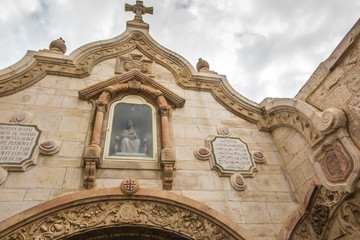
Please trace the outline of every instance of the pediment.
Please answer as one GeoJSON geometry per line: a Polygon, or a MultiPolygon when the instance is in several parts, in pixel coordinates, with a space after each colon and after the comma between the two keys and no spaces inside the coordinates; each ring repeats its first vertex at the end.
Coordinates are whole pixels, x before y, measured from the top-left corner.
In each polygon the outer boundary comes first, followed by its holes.
{"type": "Polygon", "coordinates": [[[168,102],[177,107],[183,107],[185,103],[185,99],[182,98],[170,90],[158,83],[153,79],[140,72],[139,70],[132,70],[122,74],[109,79],[86,88],[79,91],[79,98],[84,100],[88,100],[97,98],[100,94],[111,86],[122,83],[127,83],[133,81],[140,82],[140,83],[151,87],[161,92],[164,96],[168,102]]]}

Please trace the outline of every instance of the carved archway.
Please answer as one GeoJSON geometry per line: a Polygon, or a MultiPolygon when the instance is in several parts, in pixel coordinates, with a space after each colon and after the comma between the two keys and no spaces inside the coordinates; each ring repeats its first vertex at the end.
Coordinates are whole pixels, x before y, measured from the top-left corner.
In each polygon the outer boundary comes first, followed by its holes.
{"type": "Polygon", "coordinates": [[[140,229],[144,235],[137,234],[145,239],[153,240],[152,236],[158,232],[161,236],[172,236],[177,240],[201,239],[205,240],[222,239],[253,239],[246,231],[226,217],[203,204],[185,197],[163,190],[141,189],[134,195],[124,195],[119,188],[111,188],[107,189],[87,190],[55,199],[31,208],[0,223],[0,239],[4,240],[17,239],[15,240],[36,239],[70,240],[83,239],[91,233],[100,238],[87,238],[91,239],[101,239],[105,236],[109,237],[116,236],[128,236],[130,240],[140,229]]]}

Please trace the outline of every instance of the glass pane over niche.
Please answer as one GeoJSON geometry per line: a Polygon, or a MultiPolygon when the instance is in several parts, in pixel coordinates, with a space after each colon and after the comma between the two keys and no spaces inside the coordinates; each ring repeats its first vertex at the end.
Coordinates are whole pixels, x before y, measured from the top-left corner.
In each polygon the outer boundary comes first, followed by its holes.
{"type": "Polygon", "coordinates": [[[157,156],[156,151],[157,147],[156,134],[156,113],[155,108],[144,99],[139,96],[131,95],[125,97],[121,100],[113,103],[110,108],[110,112],[105,147],[104,151],[105,155],[104,158],[107,159],[123,161],[121,160],[148,161],[157,161],[157,156]]]}

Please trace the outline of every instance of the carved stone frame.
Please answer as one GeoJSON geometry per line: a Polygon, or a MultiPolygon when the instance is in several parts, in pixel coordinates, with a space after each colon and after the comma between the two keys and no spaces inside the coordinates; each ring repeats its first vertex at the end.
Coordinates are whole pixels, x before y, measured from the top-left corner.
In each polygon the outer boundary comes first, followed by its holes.
{"type": "Polygon", "coordinates": [[[168,190],[172,188],[173,176],[173,170],[175,163],[175,155],[169,133],[169,118],[172,107],[183,107],[185,100],[170,91],[150,78],[146,76],[137,70],[133,70],[100,83],[79,91],[79,98],[86,100],[93,100],[94,106],[93,112],[94,116],[91,123],[90,136],[91,134],[89,145],[85,147],[83,155],[83,160],[85,168],[84,185],[87,188],[93,188],[96,180],[96,168],[100,167],[102,155],[103,147],[101,140],[104,136],[104,119],[108,112],[109,103],[116,99],[119,93],[130,93],[151,98],[159,111],[161,130],[161,141],[160,162],[162,170],[163,187],[168,190]]]}
{"type": "Polygon", "coordinates": [[[100,160],[100,167],[105,168],[115,168],[138,169],[160,169],[158,153],[162,150],[157,146],[161,146],[161,141],[157,141],[161,139],[161,132],[156,130],[160,128],[160,119],[157,108],[154,107],[157,105],[152,99],[147,99],[142,96],[131,93],[124,93],[126,94],[121,94],[111,102],[109,104],[109,113],[104,117],[103,132],[107,132],[107,134],[103,134],[100,142],[100,146],[104,146],[102,154],[103,157],[100,160]],[[153,122],[152,126],[153,136],[153,150],[156,156],[152,159],[146,160],[142,160],[141,157],[136,157],[132,158],[127,156],[116,159],[116,157],[110,157],[106,155],[106,151],[108,151],[109,145],[108,141],[109,141],[108,137],[111,133],[111,126],[109,125],[112,121],[113,116],[112,115],[114,112],[110,110],[115,107],[116,104],[120,103],[128,103],[128,98],[132,99],[136,98],[140,98],[143,100],[144,104],[150,107],[152,111],[152,117],[153,122]]]}

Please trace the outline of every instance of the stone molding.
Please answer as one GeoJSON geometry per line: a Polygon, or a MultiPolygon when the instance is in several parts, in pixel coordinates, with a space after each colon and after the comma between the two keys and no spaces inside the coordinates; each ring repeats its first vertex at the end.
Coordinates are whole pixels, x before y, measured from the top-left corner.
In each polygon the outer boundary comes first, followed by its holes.
{"type": "Polygon", "coordinates": [[[260,107],[265,111],[264,118],[258,124],[259,129],[264,130],[272,130],[278,127],[284,126],[293,128],[303,135],[312,147],[313,146],[318,143],[328,134],[332,133],[338,129],[346,126],[347,122],[345,114],[341,109],[333,108],[329,108],[322,112],[317,110],[310,105],[300,100],[284,98],[275,99],[267,98],[260,103],[260,107]]]}
{"type": "Polygon", "coordinates": [[[244,118],[252,122],[257,122],[261,115],[261,111],[256,103],[249,100],[242,96],[233,89],[227,81],[225,76],[211,73],[197,73],[191,64],[179,55],[165,48],[156,42],[146,31],[142,32],[135,29],[128,28],[124,33],[112,39],[90,43],[83,46],[73,52],[67,56],[43,52],[28,51],[25,57],[15,64],[6,69],[0,71],[0,96],[8,95],[26,88],[41,80],[48,74],[52,75],[65,76],[77,78],[82,78],[90,75],[92,68],[98,63],[105,60],[119,56],[128,54],[136,48],[145,56],[170,70],[174,76],[177,82],[182,88],[210,92],[222,105],[235,114],[244,118]]]}
{"type": "Polygon", "coordinates": [[[206,240],[219,239],[228,239],[232,240],[243,239],[253,239],[246,231],[226,217],[201,203],[171,192],[152,189],[141,189],[131,196],[123,194],[119,188],[107,188],[80,192],[55,199],[33,207],[0,223],[0,240],[19,239],[65,239],[70,236],[74,236],[97,229],[108,229],[115,227],[129,226],[147,228],[159,228],[165,231],[170,231],[190,239],[202,239],[206,240]]]}
{"type": "Polygon", "coordinates": [[[160,94],[165,96],[165,97],[169,102],[177,107],[183,107],[185,103],[185,99],[182,98],[165,87],[158,83],[153,79],[143,74],[137,70],[132,70],[122,74],[118,76],[113,77],[105,81],[98,83],[86,88],[79,91],[79,98],[83,100],[88,100],[94,98],[105,90],[111,92],[111,98],[114,98],[117,93],[121,91],[121,89],[116,88],[117,84],[128,83],[131,90],[135,88],[134,84],[137,85],[136,89],[139,90],[141,84],[146,85],[158,90],[160,94]],[[132,82],[135,81],[136,83],[132,82]]]}

